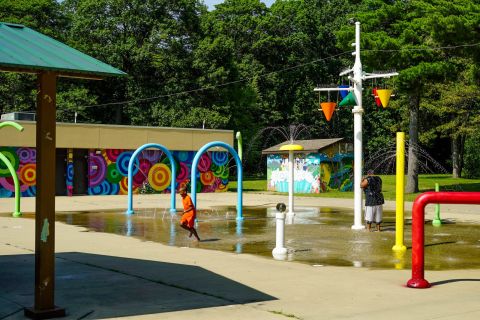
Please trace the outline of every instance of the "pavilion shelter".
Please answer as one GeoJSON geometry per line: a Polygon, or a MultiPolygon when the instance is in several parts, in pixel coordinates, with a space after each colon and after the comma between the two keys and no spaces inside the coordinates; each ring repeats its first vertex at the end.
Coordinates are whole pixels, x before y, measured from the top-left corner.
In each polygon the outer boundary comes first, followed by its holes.
{"type": "Polygon", "coordinates": [[[55,174],[55,163],[56,139],[56,85],[58,77],[65,77],[100,80],[108,76],[125,76],[126,73],[23,25],[0,22],[0,71],[36,74],[38,83],[36,116],[37,184],[35,215],[35,279],[34,302],[33,307],[25,309],[25,316],[36,319],[42,319],[65,316],[65,309],[55,305],[54,301],[55,279],[55,174]]]}

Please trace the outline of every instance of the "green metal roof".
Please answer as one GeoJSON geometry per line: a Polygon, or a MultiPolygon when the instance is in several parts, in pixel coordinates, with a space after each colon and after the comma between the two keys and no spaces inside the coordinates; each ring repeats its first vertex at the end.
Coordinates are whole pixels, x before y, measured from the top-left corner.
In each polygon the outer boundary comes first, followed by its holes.
{"type": "Polygon", "coordinates": [[[47,36],[22,25],[0,22],[0,70],[6,71],[29,72],[50,71],[58,72],[59,76],[69,77],[90,78],[97,78],[105,76],[118,76],[127,75],[124,72],[83,53],[47,36]]]}

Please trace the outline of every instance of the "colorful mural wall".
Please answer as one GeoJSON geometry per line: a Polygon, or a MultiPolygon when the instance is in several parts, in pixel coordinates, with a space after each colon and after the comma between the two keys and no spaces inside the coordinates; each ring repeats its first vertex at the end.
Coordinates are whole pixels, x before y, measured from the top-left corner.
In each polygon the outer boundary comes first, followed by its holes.
{"type": "MultiPolygon", "coordinates": [[[[24,148],[0,147],[0,150],[7,159],[9,159],[18,176],[20,185],[20,190],[23,196],[34,196],[36,192],[36,150],[33,148],[24,148]]],[[[2,162],[0,162],[0,197],[13,197],[15,192],[14,182],[6,165],[2,162]]]]}
{"type": "MultiPolygon", "coordinates": [[[[176,161],[177,172],[176,177],[172,177],[169,160],[161,150],[144,150],[135,160],[133,176],[133,193],[171,193],[171,178],[176,179],[176,188],[190,183],[191,166],[195,151],[174,151],[173,155],[176,161]]],[[[128,164],[134,150],[110,149],[90,150],[87,158],[88,172],[88,195],[106,195],[127,194],[128,188],[128,164]]],[[[228,187],[229,168],[228,163],[229,157],[227,152],[207,152],[202,155],[198,169],[197,192],[219,192],[226,191],[228,187]]],[[[22,196],[34,196],[36,179],[36,148],[25,148],[3,147],[0,151],[9,159],[17,172],[21,186],[22,196]]],[[[14,197],[14,184],[7,167],[0,162],[0,197],[14,197]]],[[[72,158],[73,149],[67,149],[67,158],[65,182],[68,196],[73,194],[74,166],[72,158]]]]}
{"type": "MultiPolygon", "coordinates": [[[[88,177],[89,183],[88,193],[92,195],[111,194],[128,194],[128,164],[133,153],[131,150],[111,149],[93,151],[89,153],[88,177]]],[[[169,160],[161,150],[145,150],[135,159],[133,175],[133,187],[134,193],[170,193],[172,177],[169,160]]],[[[227,152],[207,152],[202,155],[198,169],[197,192],[219,192],[227,190],[229,173],[227,152]]],[[[174,151],[173,156],[176,161],[177,174],[175,178],[177,187],[188,184],[190,180],[191,166],[195,153],[194,151],[174,151]]]]}
{"type": "Polygon", "coordinates": [[[67,195],[72,197],[73,193],[73,176],[74,172],[73,159],[73,149],[69,148],[68,150],[67,148],[67,158],[66,177],[66,181],[67,195]]]}
{"type": "MultiPolygon", "coordinates": [[[[308,154],[295,154],[294,163],[294,193],[315,193],[326,192],[329,190],[352,191],[352,180],[353,154],[335,154],[331,159],[328,155],[321,153],[312,153],[308,154]]],[[[287,154],[271,154],[267,156],[267,186],[268,190],[280,192],[288,192],[288,185],[289,175],[287,154]]]]}

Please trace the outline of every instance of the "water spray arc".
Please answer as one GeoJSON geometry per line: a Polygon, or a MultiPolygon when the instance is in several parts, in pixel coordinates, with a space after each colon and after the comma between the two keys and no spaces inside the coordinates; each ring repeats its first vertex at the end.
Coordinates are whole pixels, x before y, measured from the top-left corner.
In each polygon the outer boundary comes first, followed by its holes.
{"type": "Polygon", "coordinates": [[[234,158],[236,162],[237,168],[237,216],[236,220],[243,220],[243,169],[241,161],[239,156],[235,150],[231,146],[224,142],[218,141],[214,141],[206,144],[198,150],[192,162],[191,175],[191,198],[196,208],[197,204],[196,198],[197,194],[197,178],[198,164],[202,155],[211,148],[216,147],[220,147],[228,150],[234,158]]]}
{"type": "Polygon", "coordinates": [[[159,144],[153,143],[149,143],[143,145],[134,151],[129,161],[128,170],[128,206],[126,214],[134,214],[132,202],[133,202],[133,194],[132,190],[133,186],[133,166],[138,155],[144,150],[148,148],[154,148],[162,150],[170,161],[171,167],[171,204],[170,213],[176,213],[176,189],[175,185],[176,175],[176,164],[173,156],[171,152],[164,146],[159,144]]]}
{"type": "Polygon", "coordinates": [[[288,191],[289,189],[288,196],[288,210],[287,215],[293,218],[294,212],[294,197],[293,199],[294,191],[294,182],[295,184],[294,175],[294,151],[300,151],[304,150],[303,146],[295,144],[288,144],[280,147],[280,151],[288,151],[289,156],[288,158],[289,176],[288,191]]]}

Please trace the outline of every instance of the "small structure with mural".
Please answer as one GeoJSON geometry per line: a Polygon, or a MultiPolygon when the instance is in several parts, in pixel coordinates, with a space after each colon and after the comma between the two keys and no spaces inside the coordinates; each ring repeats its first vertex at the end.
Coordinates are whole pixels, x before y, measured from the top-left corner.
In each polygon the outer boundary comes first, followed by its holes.
{"type": "MultiPolygon", "coordinates": [[[[342,138],[335,138],[331,139],[297,140],[293,143],[303,146],[304,150],[295,153],[294,162],[294,178],[295,176],[294,189],[294,193],[315,193],[326,192],[330,190],[351,191],[353,186],[353,145],[342,138]]],[[[284,192],[288,192],[288,152],[279,150],[281,146],[291,143],[291,141],[286,141],[282,143],[263,150],[262,154],[267,156],[267,189],[271,191],[284,192]]]]}

